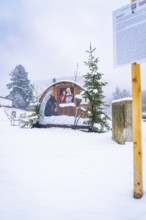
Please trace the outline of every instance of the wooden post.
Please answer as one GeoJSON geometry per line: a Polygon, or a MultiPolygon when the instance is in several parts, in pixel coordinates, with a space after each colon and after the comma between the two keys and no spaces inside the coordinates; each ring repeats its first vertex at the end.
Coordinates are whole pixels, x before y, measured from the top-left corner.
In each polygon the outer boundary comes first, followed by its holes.
{"type": "MultiPolygon", "coordinates": [[[[141,128],[142,112],[141,93],[141,80],[140,65],[135,63],[136,64],[132,64],[132,108],[132,113],[133,133],[133,149],[134,169],[134,198],[138,199],[142,197],[143,195],[143,182],[142,163],[142,145],[141,128]]],[[[135,0],[131,0],[131,4],[133,2],[135,2],[135,0]]]]}
{"type": "Polygon", "coordinates": [[[143,195],[143,187],[142,160],[142,147],[141,128],[142,113],[141,94],[141,84],[140,69],[140,65],[138,64],[132,64],[132,111],[133,135],[133,149],[134,169],[134,198],[141,198],[143,195]]]}

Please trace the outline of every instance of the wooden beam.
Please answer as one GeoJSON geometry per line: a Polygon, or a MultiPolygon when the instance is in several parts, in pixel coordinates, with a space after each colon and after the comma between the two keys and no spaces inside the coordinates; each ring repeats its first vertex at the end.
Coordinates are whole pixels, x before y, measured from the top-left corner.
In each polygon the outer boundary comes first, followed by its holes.
{"type": "MultiPolygon", "coordinates": [[[[133,63],[131,67],[132,71],[132,111],[133,135],[133,149],[134,169],[134,198],[141,198],[143,195],[143,184],[142,157],[142,143],[141,126],[142,114],[141,87],[141,80],[140,65],[135,63],[134,65],[133,63]]],[[[131,3],[137,1],[135,0],[131,0],[131,3]]]]}
{"type": "Polygon", "coordinates": [[[141,129],[142,113],[141,94],[141,82],[140,69],[140,65],[138,64],[132,64],[132,111],[133,135],[133,149],[134,169],[134,198],[141,198],[143,195],[143,183],[142,164],[142,146],[141,129]]]}

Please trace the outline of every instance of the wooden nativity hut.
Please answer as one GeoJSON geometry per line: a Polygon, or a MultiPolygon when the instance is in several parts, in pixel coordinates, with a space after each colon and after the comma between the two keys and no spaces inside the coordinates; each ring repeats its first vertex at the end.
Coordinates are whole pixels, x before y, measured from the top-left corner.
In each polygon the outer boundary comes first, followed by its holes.
{"type": "Polygon", "coordinates": [[[54,83],[47,88],[42,95],[40,99],[40,120],[39,122],[40,126],[46,127],[55,126],[64,126],[62,127],[69,126],[73,126],[78,123],[78,125],[83,126],[85,126],[84,121],[88,119],[85,116],[85,109],[87,108],[88,104],[86,98],[84,98],[82,94],[84,90],[82,86],[77,83],[73,81],[59,81],[54,83]]]}

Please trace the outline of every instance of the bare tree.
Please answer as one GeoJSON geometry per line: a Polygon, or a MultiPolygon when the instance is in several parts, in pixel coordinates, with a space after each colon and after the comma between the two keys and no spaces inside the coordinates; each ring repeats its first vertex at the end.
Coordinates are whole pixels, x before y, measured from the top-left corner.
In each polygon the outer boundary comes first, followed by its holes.
{"type": "Polygon", "coordinates": [[[116,87],[115,92],[114,91],[112,95],[114,100],[119,99],[121,98],[120,89],[119,87],[116,87]]]}
{"type": "Polygon", "coordinates": [[[79,68],[79,64],[77,62],[76,70],[74,72],[73,79],[76,83],[78,81],[80,77],[79,68]]]}
{"type": "Polygon", "coordinates": [[[35,87],[34,85],[33,92],[33,100],[34,98],[33,102],[39,102],[39,100],[42,94],[43,94],[43,90],[38,87],[38,85],[36,85],[35,87]]]}
{"type": "Polygon", "coordinates": [[[115,90],[115,92],[113,92],[112,97],[113,95],[113,100],[119,99],[127,97],[130,97],[130,92],[125,89],[121,90],[118,86],[115,90]]]}
{"type": "Polygon", "coordinates": [[[121,90],[121,98],[130,97],[130,92],[125,89],[121,90]]]}

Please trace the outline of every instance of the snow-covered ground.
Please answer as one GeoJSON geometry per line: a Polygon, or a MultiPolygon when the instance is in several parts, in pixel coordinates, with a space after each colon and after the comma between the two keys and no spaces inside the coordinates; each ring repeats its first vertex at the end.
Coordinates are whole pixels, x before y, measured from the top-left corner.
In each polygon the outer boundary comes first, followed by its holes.
{"type": "MultiPolygon", "coordinates": [[[[39,129],[35,128],[31,129],[27,128],[23,129],[16,126],[11,126],[2,108],[0,108],[0,133],[1,137],[0,142],[0,220],[99,220],[146,220],[146,198],[145,191],[143,198],[138,200],[133,198],[133,148],[132,143],[126,143],[126,145],[119,145],[111,139],[111,132],[103,134],[88,133],[76,130],[55,128],[43,129],[39,129]]],[[[143,157],[144,191],[146,187],[146,121],[143,124],[143,157]]]]}

